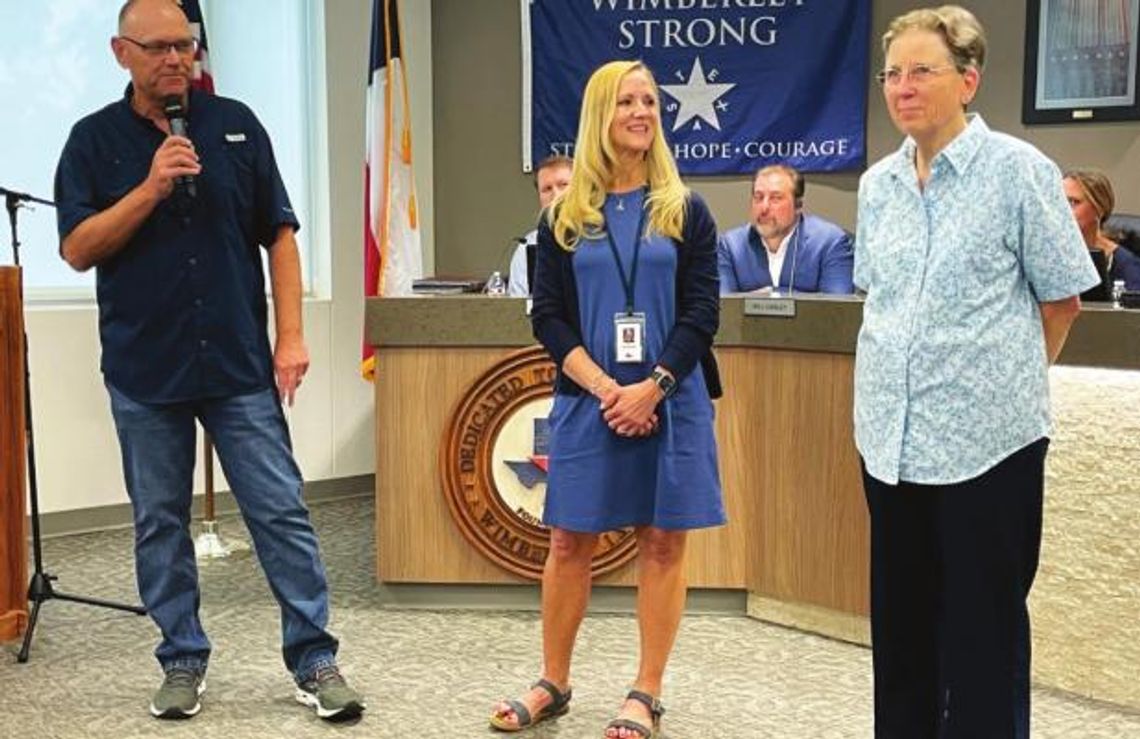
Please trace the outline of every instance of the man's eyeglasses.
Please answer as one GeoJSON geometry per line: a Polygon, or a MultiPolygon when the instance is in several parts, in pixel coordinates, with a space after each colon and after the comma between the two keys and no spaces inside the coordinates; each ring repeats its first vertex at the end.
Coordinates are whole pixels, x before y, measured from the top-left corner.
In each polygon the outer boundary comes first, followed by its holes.
{"type": "Polygon", "coordinates": [[[119,36],[119,38],[135,45],[148,55],[154,57],[166,56],[172,48],[179,56],[187,56],[195,54],[198,48],[198,41],[194,38],[181,39],[176,41],[158,41],[145,43],[126,36],[119,36]]]}
{"type": "Polygon", "coordinates": [[[957,67],[952,64],[937,66],[922,64],[915,64],[905,71],[896,67],[887,68],[877,73],[876,78],[879,83],[887,87],[897,86],[905,80],[910,80],[913,84],[921,85],[930,81],[936,76],[951,70],[957,71],[957,67]]]}

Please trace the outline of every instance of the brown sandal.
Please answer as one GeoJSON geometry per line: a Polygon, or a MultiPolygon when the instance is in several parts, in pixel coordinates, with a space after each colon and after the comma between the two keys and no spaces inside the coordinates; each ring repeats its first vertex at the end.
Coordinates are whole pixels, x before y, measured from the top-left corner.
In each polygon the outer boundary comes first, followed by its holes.
{"type": "Polygon", "coordinates": [[[551,696],[552,701],[532,716],[529,710],[521,700],[510,700],[502,701],[517,715],[517,723],[509,723],[504,720],[504,713],[497,709],[490,717],[490,726],[498,731],[507,732],[515,732],[532,727],[544,721],[566,714],[569,710],[569,703],[572,696],[572,690],[568,688],[564,693],[548,680],[540,679],[530,688],[542,688],[551,696]]]}
{"type": "Polygon", "coordinates": [[[636,720],[625,718],[615,718],[606,725],[606,730],[623,728],[635,732],[644,739],[656,739],[660,731],[661,716],[665,713],[665,709],[660,700],[642,691],[636,690],[630,690],[625,699],[639,701],[649,710],[652,723],[649,727],[636,720]]]}

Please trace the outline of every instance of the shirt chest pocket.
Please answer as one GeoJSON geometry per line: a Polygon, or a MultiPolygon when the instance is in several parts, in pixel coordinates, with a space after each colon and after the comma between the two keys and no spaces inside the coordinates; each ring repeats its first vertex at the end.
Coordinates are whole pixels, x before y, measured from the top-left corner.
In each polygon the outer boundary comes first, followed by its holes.
{"type": "Polygon", "coordinates": [[[228,136],[220,148],[220,157],[228,171],[228,184],[240,190],[248,191],[252,190],[255,177],[256,165],[256,156],[254,146],[242,136],[240,140],[228,136]]]}
{"type": "Polygon", "coordinates": [[[975,290],[990,290],[1018,272],[1019,266],[1017,255],[1007,242],[1006,235],[1002,233],[1000,219],[994,219],[985,226],[976,228],[970,232],[962,245],[963,251],[963,283],[975,290]]]}
{"type": "Polygon", "coordinates": [[[115,204],[132,190],[144,182],[149,174],[151,161],[141,156],[121,155],[112,155],[103,160],[102,171],[107,174],[102,179],[102,185],[98,190],[96,207],[102,211],[115,204]]]}
{"type": "Polygon", "coordinates": [[[920,210],[889,203],[875,205],[879,210],[861,212],[859,217],[865,219],[862,235],[867,244],[861,255],[867,260],[871,281],[897,288],[920,278],[926,257],[927,225],[920,210]]]}
{"type": "Polygon", "coordinates": [[[212,188],[216,192],[222,207],[233,207],[240,218],[252,212],[256,199],[256,159],[254,147],[244,139],[240,141],[226,140],[203,161],[203,174],[209,169],[212,188]]]}

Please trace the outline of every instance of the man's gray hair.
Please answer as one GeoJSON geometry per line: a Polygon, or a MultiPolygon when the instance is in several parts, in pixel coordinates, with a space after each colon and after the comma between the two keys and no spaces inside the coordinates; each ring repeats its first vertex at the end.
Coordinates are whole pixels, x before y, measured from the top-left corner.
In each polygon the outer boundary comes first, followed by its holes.
{"type": "MultiPolygon", "coordinates": [[[[133,7],[138,4],[141,0],[126,0],[120,9],[117,22],[120,35],[123,30],[124,23],[133,7]]],[[[181,11],[182,13],[181,0],[167,0],[181,11]]]]}

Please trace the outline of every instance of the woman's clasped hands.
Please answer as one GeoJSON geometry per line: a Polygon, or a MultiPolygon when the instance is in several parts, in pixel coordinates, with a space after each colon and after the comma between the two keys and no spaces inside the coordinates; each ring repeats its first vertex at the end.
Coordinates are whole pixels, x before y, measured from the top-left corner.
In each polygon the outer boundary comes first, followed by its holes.
{"type": "Polygon", "coordinates": [[[664,394],[652,379],[648,378],[639,382],[622,386],[613,381],[600,395],[600,410],[607,425],[617,436],[630,437],[644,437],[656,432],[658,424],[657,406],[664,394]]]}

